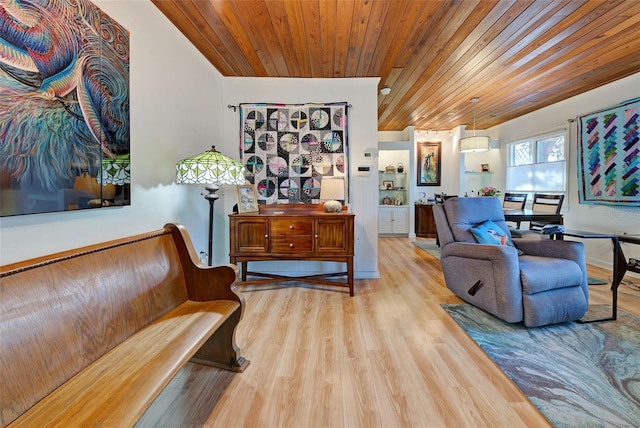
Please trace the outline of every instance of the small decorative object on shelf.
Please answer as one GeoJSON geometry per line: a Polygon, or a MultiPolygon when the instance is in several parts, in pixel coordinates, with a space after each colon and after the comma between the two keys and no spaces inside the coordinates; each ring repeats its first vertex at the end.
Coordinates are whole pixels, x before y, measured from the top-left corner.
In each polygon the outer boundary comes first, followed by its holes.
{"type": "Polygon", "coordinates": [[[394,173],[396,172],[396,168],[392,165],[389,165],[385,167],[385,173],[394,173]]]}
{"type": "Polygon", "coordinates": [[[404,171],[404,167],[403,163],[398,163],[397,168],[397,172],[399,173],[403,173],[404,171]]]}
{"type": "Polygon", "coordinates": [[[481,164],[481,171],[484,172],[490,172],[489,164],[481,164]]]}
{"type": "Polygon", "coordinates": [[[392,201],[390,197],[386,196],[382,199],[383,205],[391,205],[392,203],[392,201]]]}
{"type": "Polygon", "coordinates": [[[404,204],[404,198],[402,194],[403,193],[397,193],[395,197],[395,199],[394,203],[396,206],[400,206],[404,204]]]}
{"type": "Polygon", "coordinates": [[[501,192],[496,188],[492,186],[487,186],[485,187],[480,189],[478,193],[481,196],[498,196],[501,192]]]}

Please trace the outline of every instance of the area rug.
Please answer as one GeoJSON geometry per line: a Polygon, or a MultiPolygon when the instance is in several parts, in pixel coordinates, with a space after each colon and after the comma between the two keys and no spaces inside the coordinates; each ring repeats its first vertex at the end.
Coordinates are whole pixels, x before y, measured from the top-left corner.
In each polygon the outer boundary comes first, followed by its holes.
{"type": "Polygon", "coordinates": [[[522,324],[508,324],[469,304],[442,304],[444,309],[523,392],[554,427],[637,427],[640,422],[640,318],[618,310],[618,320],[585,324],[567,323],[528,329],[522,324]]]}
{"type": "MultiPolygon", "coordinates": [[[[435,244],[435,242],[425,241],[411,241],[414,245],[426,252],[435,258],[440,260],[441,252],[440,247],[435,244]]],[[[604,285],[609,284],[608,282],[592,277],[588,277],[588,285],[604,285]]]]}
{"type": "Polygon", "coordinates": [[[426,252],[434,257],[439,260],[441,254],[440,247],[435,244],[435,242],[427,241],[411,241],[414,245],[426,252]]]}

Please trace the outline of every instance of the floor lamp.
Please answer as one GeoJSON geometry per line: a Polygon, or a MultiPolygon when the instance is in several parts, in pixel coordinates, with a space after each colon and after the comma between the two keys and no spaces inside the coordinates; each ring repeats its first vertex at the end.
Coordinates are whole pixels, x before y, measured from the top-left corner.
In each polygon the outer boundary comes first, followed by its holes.
{"type": "Polygon", "coordinates": [[[213,234],[214,202],[220,197],[216,193],[219,188],[218,186],[223,184],[236,185],[245,183],[244,171],[244,167],[241,163],[230,158],[217,151],[213,145],[212,149],[186,159],[180,160],[176,165],[176,182],[180,184],[206,184],[205,189],[209,192],[203,196],[208,201],[210,206],[209,217],[208,250],[208,265],[212,266],[213,234]]]}

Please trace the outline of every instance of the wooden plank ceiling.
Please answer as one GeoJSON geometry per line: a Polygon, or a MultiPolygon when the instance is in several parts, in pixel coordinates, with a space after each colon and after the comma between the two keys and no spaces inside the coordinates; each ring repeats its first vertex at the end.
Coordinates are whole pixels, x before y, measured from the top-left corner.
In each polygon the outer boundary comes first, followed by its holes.
{"type": "MultiPolygon", "coordinates": [[[[402,130],[411,124],[420,129],[446,130],[464,124],[471,128],[473,119],[473,97],[480,97],[476,107],[476,129],[485,129],[640,71],[640,0],[509,0],[195,0],[151,0],[224,76],[341,78],[358,77],[381,77],[380,87],[390,87],[392,92],[378,97],[379,130],[402,130]]],[[[640,89],[628,98],[640,95],[640,89]]]]}

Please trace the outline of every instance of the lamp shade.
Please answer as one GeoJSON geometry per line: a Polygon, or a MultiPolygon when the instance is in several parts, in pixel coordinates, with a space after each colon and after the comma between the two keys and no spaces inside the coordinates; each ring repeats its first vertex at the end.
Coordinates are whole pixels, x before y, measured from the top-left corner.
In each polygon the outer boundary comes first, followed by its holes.
{"type": "Polygon", "coordinates": [[[464,153],[473,152],[478,152],[485,151],[489,150],[490,144],[490,138],[486,136],[474,136],[470,137],[460,138],[460,152],[464,153]]]}
{"type": "Polygon", "coordinates": [[[320,200],[344,200],[345,196],[344,181],[342,178],[322,178],[320,185],[321,186],[320,193],[320,200]]]}
{"type": "Polygon", "coordinates": [[[112,158],[105,158],[101,163],[101,167],[97,175],[96,180],[104,186],[109,184],[120,185],[124,185],[130,183],[130,153],[119,155],[112,158]]]}
{"type": "Polygon", "coordinates": [[[180,184],[213,184],[217,185],[224,184],[233,185],[245,183],[244,171],[244,167],[241,163],[230,158],[215,150],[213,145],[211,149],[197,155],[179,161],[176,165],[176,182],[180,184]]]}

